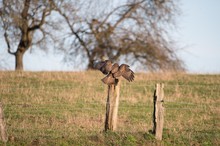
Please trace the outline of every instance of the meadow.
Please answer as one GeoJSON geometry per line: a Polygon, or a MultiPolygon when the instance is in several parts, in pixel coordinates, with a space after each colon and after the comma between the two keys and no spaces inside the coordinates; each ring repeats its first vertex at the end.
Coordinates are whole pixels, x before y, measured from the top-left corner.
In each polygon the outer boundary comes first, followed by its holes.
{"type": "MultiPolygon", "coordinates": [[[[0,101],[3,106],[6,125],[9,140],[4,144],[10,146],[15,145],[65,146],[72,145],[76,146],[81,145],[113,145],[124,145],[128,146],[145,145],[202,145],[207,146],[220,145],[220,75],[202,75],[179,73],[137,73],[134,82],[130,83],[123,79],[121,85],[117,129],[115,132],[104,132],[105,108],[107,93],[107,86],[103,84],[100,80],[103,76],[99,71],[86,71],[84,72],[0,72],[0,101]],[[153,125],[152,119],[153,107],[153,94],[156,83],[164,83],[164,88],[165,96],[164,100],[165,114],[165,121],[162,141],[157,141],[151,133],[153,125]]],[[[5,143],[0,142],[0,146],[5,143]]]]}

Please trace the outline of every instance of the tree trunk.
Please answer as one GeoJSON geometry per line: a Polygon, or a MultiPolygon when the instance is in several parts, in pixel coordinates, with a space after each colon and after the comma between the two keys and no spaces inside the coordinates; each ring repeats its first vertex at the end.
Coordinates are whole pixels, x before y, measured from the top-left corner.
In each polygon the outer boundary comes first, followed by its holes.
{"type": "Polygon", "coordinates": [[[19,48],[15,54],[15,70],[22,71],[23,71],[23,56],[25,52],[26,49],[24,48],[20,49],[19,48]]]}
{"type": "Polygon", "coordinates": [[[89,63],[87,69],[89,70],[93,70],[94,69],[93,64],[93,62],[89,60],[89,63]]]}
{"type": "Polygon", "coordinates": [[[88,55],[89,61],[87,66],[87,70],[94,70],[93,61],[94,63],[94,57],[95,59],[94,54],[90,55],[88,55]]]}

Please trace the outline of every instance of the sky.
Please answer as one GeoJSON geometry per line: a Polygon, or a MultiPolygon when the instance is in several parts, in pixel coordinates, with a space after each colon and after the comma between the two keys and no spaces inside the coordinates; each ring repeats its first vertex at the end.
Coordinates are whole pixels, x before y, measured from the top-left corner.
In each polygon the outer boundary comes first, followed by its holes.
{"type": "MultiPolygon", "coordinates": [[[[177,53],[179,57],[183,60],[189,73],[208,73],[213,74],[220,73],[220,0],[180,0],[182,13],[177,20],[177,24],[178,28],[171,35],[176,41],[178,47],[181,48],[177,53]]],[[[62,60],[64,56],[56,55],[51,53],[47,53],[40,51],[36,51],[32,54],[30,51],[24,54],[24,70],[29,71],[73,71],[73,67],[64,64],[62,60]]],[[[1,49],[0,52],[0,56],[2,56],[6,66],[0,66],[1,67],[10,70],[14,70],[14,57],[7,54],[7,50],[1,49]]],[[[83,70],[83,68],[79,68],[78,70],[83,70]]]]}
{"type": "Polygon", "coordinates": [[[175,35],[178,40],[178,44],[184,48],[179,52],[179,56],[184,60],[186,65],[189,72],[194,73],[220,73],[220,0],[182,0],[182,6],[181,4],[182,14],[181,18],[178,22],[179,29],[175,35]]]}

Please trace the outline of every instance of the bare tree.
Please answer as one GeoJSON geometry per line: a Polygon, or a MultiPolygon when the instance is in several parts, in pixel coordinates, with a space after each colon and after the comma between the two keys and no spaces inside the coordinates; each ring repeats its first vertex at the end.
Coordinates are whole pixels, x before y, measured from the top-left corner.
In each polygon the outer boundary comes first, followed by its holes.
{"type": "Polygon", "coordinates": [[[8,52],[16,57],[16,70],[23,70],[23,55],[28,49],[34,47],[44,49],[53,44],[55,48],[62,50],[66,55],[67,61],[83,62],[88,64],[87,68],[91,68],[93,60],[107,57],[115,62],[126,57],[128,63],[140,63],[145,66],[148,70],[166,69],[183,69],[182,61],[176,56],[176,52],[170,40],[169,34],[167,30],[171,26],[175,26],[175,19],[178,13],[177,1],[173,0],[125,0],[121,1],[95,0],[35,0],[12,0],[8,1],[4,0],[0,0],[0,25],[4,32],[4,38],[7,45],[8,52]],[[51,30],[55,30],[60,29],[59,34],[51,30]]]}
{"type": "Polygon", "coordinates": [[[52,7],[50,0],[9,0],[11,1],[6,0],[2,0],[0,5],[1,11],[0,20],[1,18],[1,28],[3,29],[4,33],[4,38],[7,45],[7,49],[10,54],[15,56],[15,69],[18,70],[23,70],[23,55],[32,45],[42,43],[46,37],[50,35],[43,27],[43,25],[47,24],[48,26],[51,25],[47,22],[46,18],[50,15],[53,8],[52,7]]]}
{"type": "MultiPolygon", "coordinates": [[[[115,1],[111,3],[114,6],[104,5],[100,7],[99,0],[92,1],[87,5],[81,1],[84,5],[78,5],[69,1],[67,2],[69,7],[75,7],[77,10],[75,17],[69,15],[73,9],[64,9],[61,7],[57,7],[57,11],[63,16],[71,31],[71,36],[64,39],[70,39],[73,43],[69,46],[69,51],[72,56],[79,54],[83,54],[88,60],[88,68],[92,68],[92,60],[96,59],[100,59],[105,56],[114,61],[120,60],[120,58],[127,58],[128,62],[133,63],[138,62],[146,66],[147,69],[152,70],[162,69],[169,70],[173,69],[178,70],[184,68],[181,60],[176,56],[176,52],[173,45],[170,40],[168,31],[169,27],[175,26],[175,19],[179,11],[177,5],[177,1],[173,0],[127,0],[118,3],[115,1]]],[[[65,44],[65,49],[68,48],[65,44]]],[[[74,57],[69,58],[74,60],[74,57]]]]}

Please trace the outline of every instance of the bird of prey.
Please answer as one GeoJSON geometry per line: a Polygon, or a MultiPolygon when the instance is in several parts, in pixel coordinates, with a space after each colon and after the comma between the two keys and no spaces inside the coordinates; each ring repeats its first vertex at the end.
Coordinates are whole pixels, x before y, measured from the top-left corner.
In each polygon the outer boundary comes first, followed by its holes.
{"type": "Polygon", "coordinates": [[[102,82],[108,85],[116,84],[118,80],[117,78],[121,77],[121,76],[123,77],[130,82],[132,82],[134,79],[134,73],[129,67],[129,65],[125,64],[121,64],[119,67],[118,63],[114,63],[114,65],[110,60],[107,60],[103,61],[94,61],[93,64],[94,69],[98,69],[99,70],[104,74],[106,75],[102,80],[102,82]]]}

